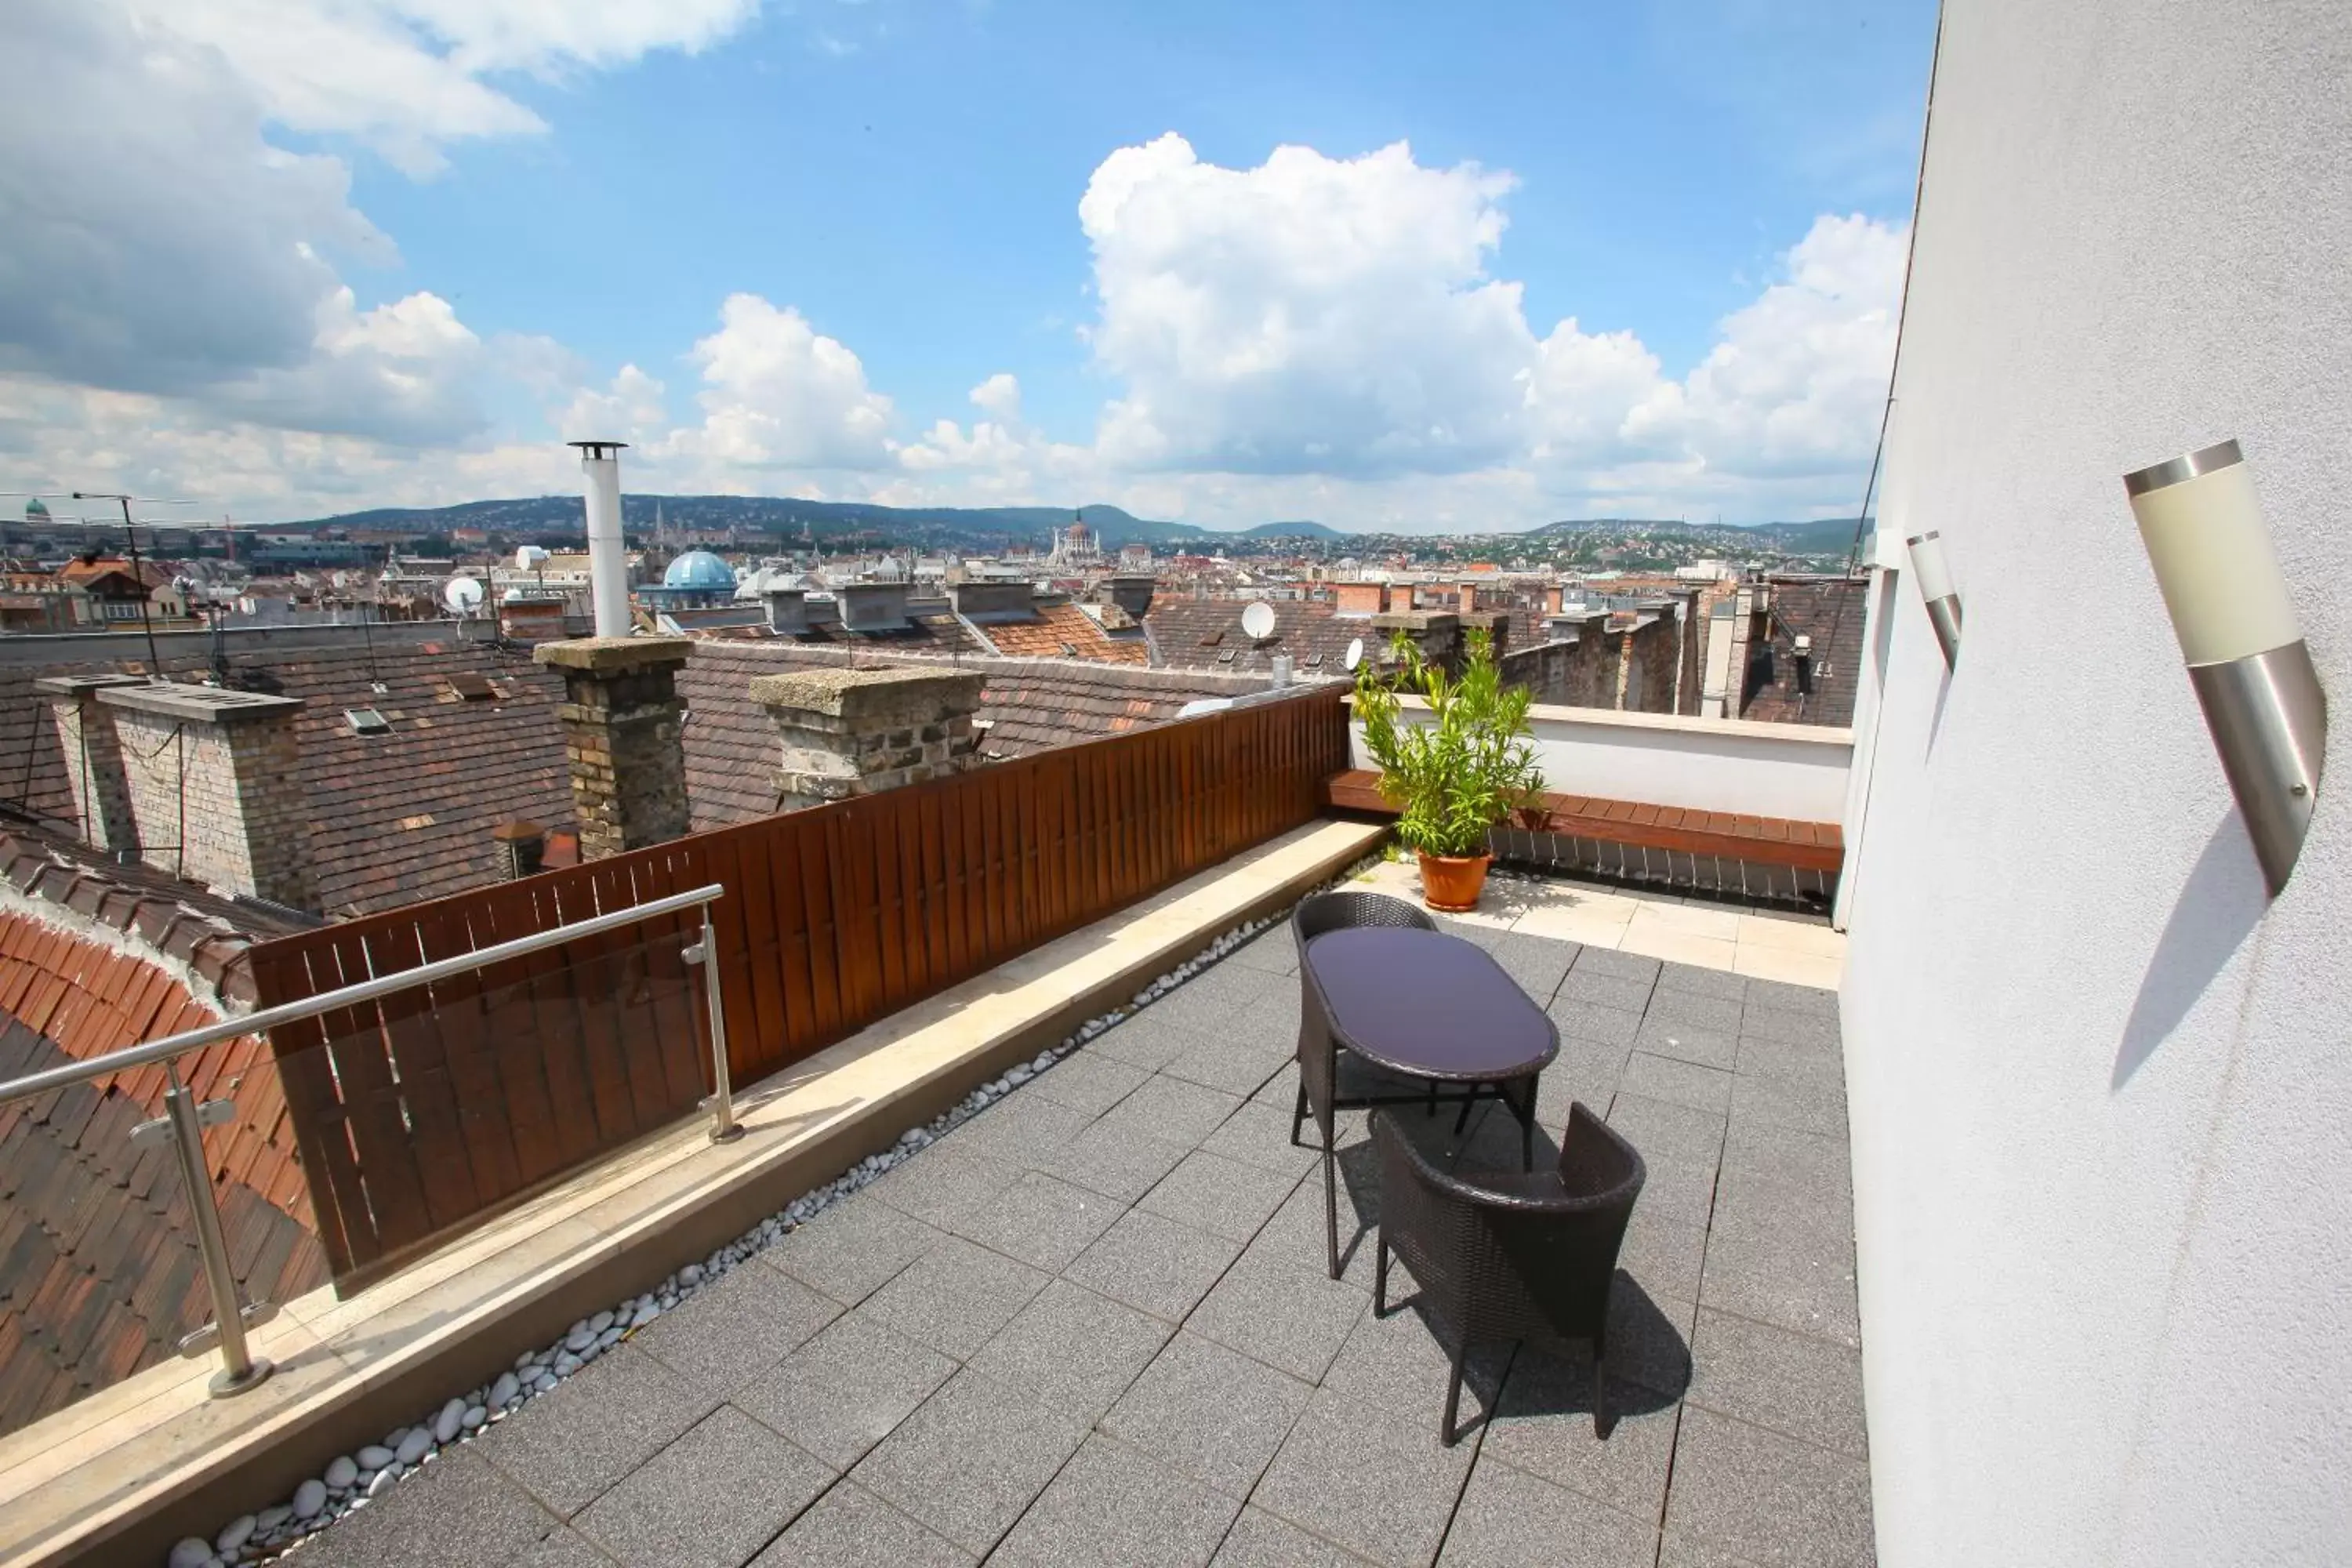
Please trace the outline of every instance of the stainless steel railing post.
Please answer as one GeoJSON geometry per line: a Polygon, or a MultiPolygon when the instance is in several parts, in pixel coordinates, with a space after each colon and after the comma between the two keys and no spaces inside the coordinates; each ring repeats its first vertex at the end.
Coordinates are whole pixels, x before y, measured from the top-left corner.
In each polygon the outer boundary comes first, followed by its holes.
{"type": "Polygon", "coordinates": [[[743,1129],[734,1120],[725,1023],[713,924],[707,903],[702,906],[703,921],[701,941],[685,950],[686,958],[701,968],[714,1074],[714,1092],[705,1102],[713,1114],[709,1136],[712,1142],[725,1142],[740,1137],[743,1129]]]}
{"type": "Polygon", "coordinates": [[[168,1085],[163,1100],[172,1140],[176,1147],[215,1314],[214,1326],[225,1367],[209,1381],[214,1397],[227,1397],[258,1385],[274,1370],[268,1360],[251,1357],[246,1336],[246,1315],[226,1246],[202,1141],[201,1121],[195,1097],[183,1086],[175,1062],[166,1063],[168,1085]]]}

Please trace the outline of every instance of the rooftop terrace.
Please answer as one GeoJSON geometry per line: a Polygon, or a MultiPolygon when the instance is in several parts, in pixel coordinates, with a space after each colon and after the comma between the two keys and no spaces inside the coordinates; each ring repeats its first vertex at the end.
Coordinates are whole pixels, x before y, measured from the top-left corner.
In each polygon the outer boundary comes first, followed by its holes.
{"type": "MultiPolygon", "coordinates": [[[[1399,1277],[1391,1290],[1407,1308],[1378,1318],[1370,1297],[1379,1201],[1361,1112],[1342,1119],[1344,1278],[1324,1277],[1316,1157],[1289,1141],[1298,994],[1292,937],[1276,927],[636,1332],[570,1381],[439,1458],[296,1554],[314,1568],[426,1561],[495,1564],[1416,1563],[1768,1564],[1872,1560],[1839,1034],[1829,993],[1531,933],[1580,914],[1585,893],[1516,886],[1484,920],[1450,928],[1486,946],[1559,1026],[1562,1054],[1544,1079],[1538,1121],[1556,1137],[1574,1099],[1604,1111],[1649,1163],[1612,1301],[1612,1429],[1595,1438],[1586,1369],[1532,1350],[1485,1345],[1473,1357],[1460,1445],[1438,1443],[1445,1356],[1399,1277]]],[[[1516,1136],[1485,1107],[1455,1142],[1449,1111],[1419,1130],[1470,1168],[1516,1136]]]]}

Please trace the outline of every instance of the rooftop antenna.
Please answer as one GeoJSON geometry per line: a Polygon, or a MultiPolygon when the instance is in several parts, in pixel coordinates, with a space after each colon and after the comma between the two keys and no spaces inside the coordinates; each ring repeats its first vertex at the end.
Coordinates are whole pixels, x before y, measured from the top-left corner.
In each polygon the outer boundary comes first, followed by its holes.
{"type": "Polygon", "coordinates": [[[118,492],[89,492],[75,490],[68,492],[0,492],[0,495],[24,495],[29,502],[41,500],[44,494],[79,500],[111,500],[120,504],[126,538],[126,546],[134,584],[138,587],[141,619],[148,652],[151,674],[160,679],[162,671],[149,610],[147,589],[143,580],[131,505],[135,500],[143,505],[192,505],[185,500],[139,497],[118,492]]]}
{"type": "MultiPolygon", "coordinates": [[[[378,695],[388,693],[388,686],[381,679],[373,648],[372,623],[374,600],[371,597],[356,599],[356,607],[361,616],[364,652],[368,663],[372,691],[378,695]]],[[[387,568],[392,548],[387,544],[387,568]]]]}

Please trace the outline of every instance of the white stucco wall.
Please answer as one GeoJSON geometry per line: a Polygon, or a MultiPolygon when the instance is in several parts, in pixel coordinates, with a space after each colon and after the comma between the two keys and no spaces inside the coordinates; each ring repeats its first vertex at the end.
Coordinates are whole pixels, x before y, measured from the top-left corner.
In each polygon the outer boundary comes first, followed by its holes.
{"type": "Polygon", "coordinates": [[[1881,512],[1889,531],[1942,530],[1966,606],[1966,646],[1948,682],[1910,584],[1895,595],[1883,707],[1864,748],[1868,810],[1849,812],[1850,956],[1843,995],[1869,1427],[1881,1563],[1918,1565],[2352,1563],[2352,6],[2344,0],[1948,0],[1881,512]],[[2242,439],[2337,718],[2315,827],[2292,885],[2267,905],[2118,483],[2124,471],[2233,435],[2242,439]]]}
{"type": "MultiPolygon", "coordinates": [[[[1853,747],[1852,731],[1843,729],[1538,705],[1529,710],[1538,761],[1549,790],[1654,805],[1823,822],[1843,821],[1853,747]]],[[[1355,766],[1372,767],[1356,731],[1355,766]]],[[[1426,710],[1418,699],[1404,700],[1407,721],[1426,710]]]]}

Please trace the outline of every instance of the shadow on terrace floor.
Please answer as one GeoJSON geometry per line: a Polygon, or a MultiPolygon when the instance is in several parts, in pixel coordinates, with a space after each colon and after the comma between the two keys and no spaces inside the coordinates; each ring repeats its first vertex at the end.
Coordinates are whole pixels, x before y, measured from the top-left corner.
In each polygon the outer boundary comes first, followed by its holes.
{"type": "MultiPolygon", "coordinates": [[[[1601,1564],[1646,1568],[1872,1561],[1841,1055],[1830,994],[1497,929],[1459,925],[1550,1011],[1563,1039],[1538,1100],[1538,1121],[1556,1135],[1575,1099],[1601,1110],[1643,1153],[1650,1177],[1628,1234],[1612,1305],[1611,1433],[1593,1436],[1588,1366],[1501,1344],[1475,1352],[1458,1446],[1437,1441],[1448,1360],[1417,1310],[1371,1313],[1373,1190],[1360,1114],[1342,1118],[1344,1278],[1326,1277],[1318,1154],[1290,1144],[1297,989],[1290,935],[1278,929],[1095,1041],[901,1167],[753,1258],[556,1390],[437,1460],[302,1550],[302,1568],[415,1562],[558,1565],[1013,1564],[1601,1564]]],[[[1517,1137],[1490,1107],[1465,1131],[1466,1142],[1517,1137]]]]}

